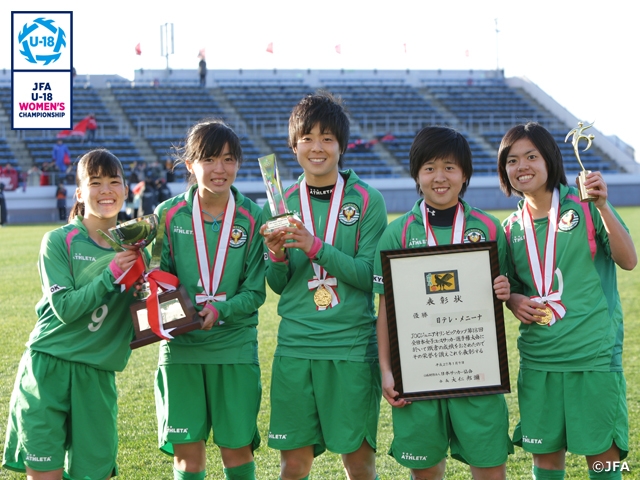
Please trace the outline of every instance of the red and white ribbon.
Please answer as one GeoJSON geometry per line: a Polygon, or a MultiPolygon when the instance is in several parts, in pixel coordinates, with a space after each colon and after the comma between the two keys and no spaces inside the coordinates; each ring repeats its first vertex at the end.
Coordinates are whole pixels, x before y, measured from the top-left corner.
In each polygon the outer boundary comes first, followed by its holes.
{"type": "Polygon", "coordinates": [[[162,287],[163,291],[171,291],[176,289],[179,284],[179,280],[175,275],[156,269],[146,273],[144,260],[141,254],[133,265],[122,274],[114,283],[121,285],[121,291],[129,290],[142,276],[149,285],[150,295],[146,298],[147,315],[147,319],[152,332],[162,339],[167,340],[173,339],[169,332],[173,329],[165,330],[161,318],[161,311],[158,296],[158,286],[162,287]]]}
{"type": "MultiPolygon", "coordinates": [[[[463,243],[464,238],[465,224],[464,208],[461,202],[459,202],[455,213],[452,231],[451,244],[458,244],[463,243]]],[[[428,246],[437,246],[438,244],[437,240],[428,219],[428,212],[424,200],[420,205],[423,218],[423,222],[428,246]]]]}
{"type": "Polygon", "coordinates": [[[134,264],[125,271],[116,279],[114,283],[120,285],[121,289],[121,292],[128,291],[144,274],[146,268],[142,254],[140,254],[134,264]]]}
{"type": "Polygon", "coordinates": [[[541,262],[540,255],[537,246],[536,234],[533,221],[527,201],[525,200],[522,210],[522,216],[527,255],[534,283],[539,295],[531,297],[531,299],[548,307],[553,311],[553,317],[548,325],[552,325],[566,314],[566,309],[561,301],[561,297],[563,289],[563,282],[561,270],[556,268],[556,245],[559,217],[559,190],[555,189],[552,196],[552,203],[548,215],[548,223],[543,262],[541,262]],[[558,276],[558,290],[552,291],[554,274],[558,276]]]}
{"type": "MultiPolygon", "coordinates": [[[[344,195],[344,180],[340,174],[338,174],[337,181],[332,193],[325,229],[324,238],[324,242],[333,246],[337,229],[338,219],[344,195]]],[[[308,281],[308,290],[315,290],[322,286],[326,288],[331,295],[331,303],[328,307],[320,306],[316,306],[317,311],[336,306],[340,302],[337,292],[338,281],[335,277],[329,276],[324,268],[312,261],[311,263],[315,273],[314,278],[308,281]]],[[[305,178],[300,185],[300,202],[301,206],[302,220],[307,230],[316,237],[312,207],[305,178]]]]}
{"type": "Polygon", "coordinates": [[[162,271],[157,268],[145,274],[145,279],[149,284],[150,295],[146,298],[146,303],[148,315],[148,322],[151,329],[157,336],[165,340],[170,340],[174,338],[169,333],[174,329],[165,330],[161,317],[161,312],[158,291],[160,286],[164,292],[176,290],[179,285],[179,279],[171,273],[162,271]]]}
{"type": "Polygon", "coordinates": [[[226,292],[217,292],[223,275],[235,216],[235,203],[232,192],[229,192],[229,197],[223,218],[215,256],[212,267],[209,267],[209,255],[198,191],[194,191],[192,222],[199,273],[204,292],[195,295],[195,300],[198,305],[226,300],[226,292]]]}

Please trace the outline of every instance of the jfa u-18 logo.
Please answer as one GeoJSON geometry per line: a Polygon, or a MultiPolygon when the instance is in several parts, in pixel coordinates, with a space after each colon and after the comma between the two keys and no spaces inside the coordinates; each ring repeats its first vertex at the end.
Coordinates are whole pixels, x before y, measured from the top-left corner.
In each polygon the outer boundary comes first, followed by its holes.
{"type": "Polygon", "coordinates": [[[13,55],[13,70],[21,70],[40,69],[45,66],[49,69],[69,70],[71,66],[71,12],[13,12],[13,24],[12,22],[14,48],[13,55]]]}
{"type": "Polygon", "coordinates": [[[427,294],[431,294],[445,292],[455,292],[459,291],[458,274],[457,270],[451,270],[449,271],[425,272],[425,276],[426,290],[427,294]]]}

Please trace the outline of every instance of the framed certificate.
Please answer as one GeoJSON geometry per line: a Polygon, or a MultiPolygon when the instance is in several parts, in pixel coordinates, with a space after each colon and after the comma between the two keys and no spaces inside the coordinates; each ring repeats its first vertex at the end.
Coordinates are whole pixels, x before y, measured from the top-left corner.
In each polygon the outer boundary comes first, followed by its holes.
{"type": "Polygon", "coordinates": [[[494,296],[493,281],[500,273],[496,241],[385,251],[381,252],[392,370],[399,397],[412,400],[474,396],[510,392],[510,387],[502,302],[494,296]]]}

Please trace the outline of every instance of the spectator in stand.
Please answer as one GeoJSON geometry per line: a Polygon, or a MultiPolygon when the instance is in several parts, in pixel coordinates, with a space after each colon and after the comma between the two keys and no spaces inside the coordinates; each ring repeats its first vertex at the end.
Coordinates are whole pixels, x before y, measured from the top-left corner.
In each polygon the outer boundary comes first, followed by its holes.
{"type": "Polygon", "coordinates": [[[42,166],[41,174],[40,179],[40,186],[46,186],[51,184],[50,179],[54,174],[54,162],[44,162],[42,166]]]}
{"type": "Polygon", "coordinates": [[[66,203],[67,191],[64,187],[63,182],[60,182],[56,191],[56,198],[57,206],[59,214],[59,220],[63,221],[67,221],[66,203]]]}
{"type": "Polygon", "coordinates": [[[167,159],[164,166],[165,172],[166,183],[173,183],[175,180],[175,175],[173,161],[172,163],[171,159],[167,159]]]}
{"type": "Polygon", "coordinates": [[[4,190],[5,186],[4,183],[0,183],[0,227],[2,227],[7,221],[6,200],[5,201],[4,190]]]}
{"type": "Polygon", "coordinates": [[[157,203],[159,204],[166,200],[167,200],[173,197],[171,190],[168,186],[166,180],[160,177],[156,182],[157,194],[157,203]]]}
{"type": "MultiPolygon", "coordinates": [[[[55,172],[66,172],[67,166],[71,163],[70,160],[71,156],[70,151],[68,147],[61,138],[58,138],[52,150],[52,156],[53,166],[52,170],[55,172]]],[[[51,178],[50,181],[51,184],[55,184],[57,179],[51,178]]]]}
{"type": "Polygon", "coordinates": [[[206,84],[207,67],[206,62],[204,56],[201,56],[200,62],[199,62],[198,67],[200,82],[200,86],[205,88],[206,84]]]}
{"type": "Polygon", "coordinates": [[[142,191],[141,196],[142,215],[147,215],[153,213],[155,209],[158,204],[158,193],[155,187],[155,183],[150,179],[149,179],[144,182],[144,187],[142,191]]]}
{"type": "Polygon", "coordinates": [[[7,163],[5,168],[0,168],[0,177],[5,177],[5,190],[14,190],[18,188],[19,184],[18,177],[18,173],[16,169],[9,163],[7,163]]]}
{"type": "MultiPolygon", "coordinates": [[[[85,137],[90,145],[95,139],[97,127],[97,121],[93,112],[88,115],[88,119],[86,129],[86,137],[85,137]]],[[[84,144],[84,139],[83,142],[84,144]]]]}
{"type": "Polygon", "coordinates": [[[43,172],[34,162],[27,172],[27,186],[41,186],[41,180],[43,172]]]}

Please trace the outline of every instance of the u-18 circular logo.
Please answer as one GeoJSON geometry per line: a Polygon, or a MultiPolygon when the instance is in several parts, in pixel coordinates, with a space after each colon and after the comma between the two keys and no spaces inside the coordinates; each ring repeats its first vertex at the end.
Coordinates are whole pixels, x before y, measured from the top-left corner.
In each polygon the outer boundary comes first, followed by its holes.
{"type": "Polygon", "coordinates": [[[354,224],[358,221],[360,214],[358,205],[354,203],[348,203],[343,205],[340,211],[339,216],[339,221],[343,224],[349,226],[354,224]]]}
{"type": "Polygon", "coordinates": [[[231,236],[229,244],[230,248],[239,248],[243,246],[247,241],[247,232],[244,227],[238,225],[234,225],[231,232],[231,236]]]}
{"type": "Polygon", "coordinates": [[[34,19],[32,23],[25,23],[20,31],[18,35],[18,41],[23,48],[19,51],[29,63],[36,64],[41,63],[45,65],[58,61],[61,55],[63,49],[67,47],[66,38],[66,33],[62,28],[56,26],[54,20],[41,17],[34,19]]]}
{"type": "Polygon", "coordinates": [[[560,219],[558,224],[558,228],[560,231],[567,232],[573,230],[578,224],[580,219],[579,215],[577,211],[573,209],[569,209],[563,214],[560,219]]]}

